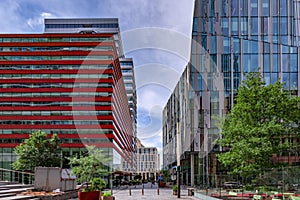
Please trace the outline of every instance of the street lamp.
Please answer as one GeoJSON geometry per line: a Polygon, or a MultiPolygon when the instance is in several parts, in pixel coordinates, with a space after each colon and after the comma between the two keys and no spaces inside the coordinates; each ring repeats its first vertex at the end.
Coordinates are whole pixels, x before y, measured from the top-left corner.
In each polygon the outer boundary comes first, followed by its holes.
{"type": "Polygon", "coordinates": [[[179,122],[177,122],[177,182],[178,188],[177,197],[180,198],[180,165],[181,149],[181,141],[180,128],[179,122]]]}

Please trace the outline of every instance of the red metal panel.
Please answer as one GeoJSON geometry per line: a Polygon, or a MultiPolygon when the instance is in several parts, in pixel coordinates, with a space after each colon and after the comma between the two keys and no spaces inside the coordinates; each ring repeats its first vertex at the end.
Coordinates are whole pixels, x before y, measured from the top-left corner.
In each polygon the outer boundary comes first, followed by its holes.
{"type": "Polygon", "coordinates": [[[0,65],[73,65],[82,65],[80,64],[91,65],[106,65],[113,64],[115,63],[111,60],[17,60],[13,61],[5,60],[5,61],[0,60],[0,65]]]}
{"type": "Polygon", "coordinates": [[[0,83],[112,83],[114,84],[113,80],[108,78],[102,79],[92,78],[86,79],[88,78],[82,79],[84,78],[79,78],[77,79],[0,79],[0,83]]]}
{"type": "Polygon", "coordinates": [[[0,124],[0,129],[4,129],[2,130],[9,129],[31,129],[35,130],[54,129],[102,129],[113,129],[113,125],[84,125],[80,124],[76,125],[70,124],[72,125],[40,125],[34,124],[36,125],[29,124],[31,125],[17,124],[4,124],[6,125],[0,124]]]}
{"type": "Polygon", "coordinates": [[[106,37],[108,38],[113,37],[114,34],[112,33],[106,33],[88,34],[68,33],[52,33],[34,34],[36,33],[30,34],[22,34],[17,33],[19,34],[0,34],[0,38],[54,38],[63,37],[67,38],[68,37],[85,38],[99,38],[106,37]]]}
{"type": "MultiPolygon", "coordinates": [[[[93,42],[89,41],[81,42],[77,42],[73,41],[75,42],[0,42],[0,46],[3,47],[89,47],[96,46],[115,46],[113,42],[106,41],[100,42],[93,42]]],[[[0,36],[1,38],[1,34],[0,36]]]]}
{"type": "Polygon", "coordinates": [[[13,52],[8,52],[2,51],[1,53],[0,51],[0,56],[91,56],[96,55],[101,56],[99,55],[109,56],[113,56],[115,52],[111,51],[20,51],[16,52],[12,51],[13,52]]]}
{"type": "Polygon", "coordinates": [[[52,111],[50,110],[57,111],[79,111],[87,111],[92,110],[90,111],[97,110],[106,110],[111,111],[111,106],[47,106],[49,107],[37,106],[32,107],[30,106],[21,106],[17,107],[13,106],[2,106],[1,109],[2,111],[6,110],[11,111],[52,111]]]}
{"type": "Polygon", "coordinates": [[[71,96],[73,92],[109,92],[109,93],[113,92],[113,88],[106,88],[103,87],[99,88],[0,88],[0,96],[2,91],[2,93],[6,93],[10,92],[13,93],[17,92],[22,93],[33,93],[40,92],[38,93],[47,92],[69,92],[71,96]]]}
{"type": "Polygon", "coordinates": [[[96,120],[94,119],[101,120],[112,120],[115,118],[111,115],[91,116],[53,116],[39,116],[41,115],[35,116],[27,116],[23,115],[15,116],[6,116],[0,115],[0,120],[16,120],[16,119],[20,121],[23,120],[61,120],[66,120],[70,121],[74,120],[78,121],[79,120],[96,120]]]}

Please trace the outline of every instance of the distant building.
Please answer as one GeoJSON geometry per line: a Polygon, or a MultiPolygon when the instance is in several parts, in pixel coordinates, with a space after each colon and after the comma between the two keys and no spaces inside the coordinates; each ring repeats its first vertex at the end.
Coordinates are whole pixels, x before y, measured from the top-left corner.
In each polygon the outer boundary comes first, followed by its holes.
{"type": "Polygon", "coordinates": [[[136,174],[138,174],[142,176],[142,179],[152,179],[156,180],[157,176],[157,174],[159,171],[159,156],[158,151],[156,147],[144,147],[142,144],[141,146],[137,148],[137,169],[136,174]]]}

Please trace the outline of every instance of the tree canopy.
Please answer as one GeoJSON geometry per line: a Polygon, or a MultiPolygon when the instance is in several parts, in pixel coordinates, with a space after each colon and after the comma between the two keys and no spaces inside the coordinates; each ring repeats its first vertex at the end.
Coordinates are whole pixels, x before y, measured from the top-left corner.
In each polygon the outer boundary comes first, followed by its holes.
{"type": "Polygon", "coordinates": [[[230,169],[232,173],[246,175],[261,173],[264,169],[273,167],[277,165],[271,157],[285,150],[293,149],[292,138],[298,137],[300,116],[299,107],[299,97],[292,96],[284,89],[283,85],[278,81],[273,85],[266,85],[261,74],[257,72],[254,73],[249,73],[246,78],[239,87],[234,106],[223,122],[221,127],[222,131],[222,136],[218,141],[219,145],[226,149],[226,152],[218,154],[218,159],[222,164],[230,169]]]}
{"type": "Polygon", "coordinates": [[[14,149],[14,151],[18,157],[16,161],[12,165],[14,169],[19,170],[29,170],[33,171],[35,167],[39,166],[44,167],[59,167],[61,162],[60,149],[60,140],[55,133],[51,138],[47,138],[47,133],[40,131],[36,131],[31,134],[29,139],[27,139],[22,143],[14,149]]]}
{"type": "Polygon", "coordinates": [[[82,154],[80,157],[76,155],[72,157],[68,158],[72,167],[72,173],[76,175],[77,177],[78,182],[85,183],[87,183],[85,190],[86,191],[95,191],[100,190],[107,184],[103,184],[105,183],[101,177],[101,176],[106,175],[110,173],[108,167],[111,160],[111,157],[104,154],[102,150],[94,146],[86,146],[88,155],[83,156],[82,154]],[[99,184],[93,184],[96,179],[99,184]],[[100,186],[98,189],[96,185],[100,186]]]}

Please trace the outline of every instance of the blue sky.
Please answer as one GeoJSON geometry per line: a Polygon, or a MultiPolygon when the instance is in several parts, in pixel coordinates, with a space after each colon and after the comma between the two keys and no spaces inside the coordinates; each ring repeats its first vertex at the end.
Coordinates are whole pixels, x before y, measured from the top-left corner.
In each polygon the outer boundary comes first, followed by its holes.
{"type": "Polygon", "coordinates": [[[57,17],[67,18],[86,17],[100,18],[105,17],[119,18],[123,46],[126,56],[134,59],[137,86],[138,100],[138,136],[146,146],[155,146],[161,149],[162,138],[161,137],[161,123],[162,111],[184,68],[187,63],[189,58],[192,18],[194,0],[2,0],[0,3],[0,33],[17,33],[24,32],[28,33],[43,32],[43,19],[57,17]]]}

